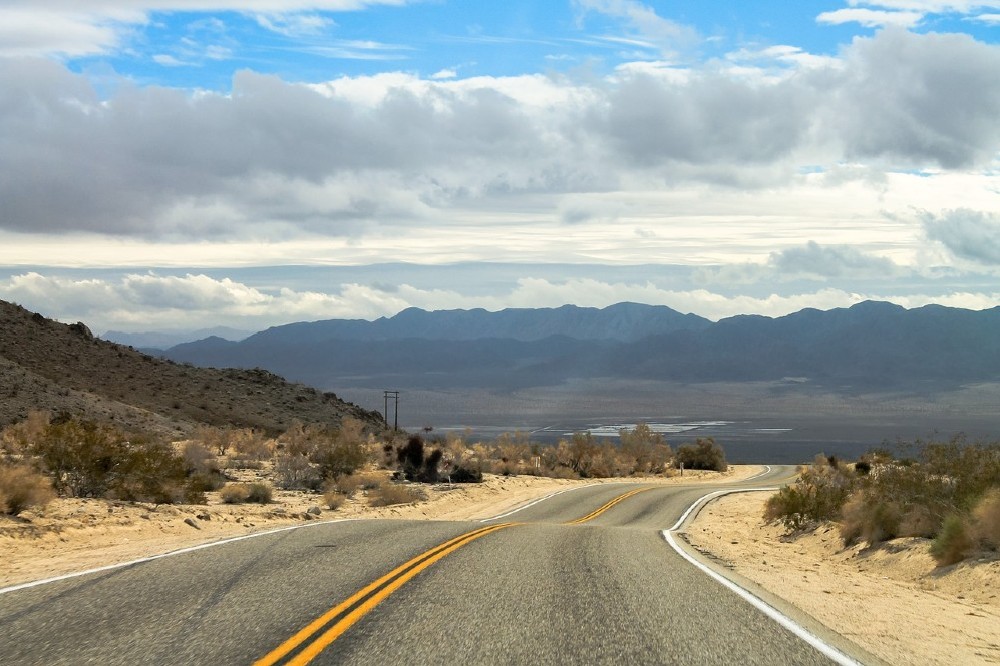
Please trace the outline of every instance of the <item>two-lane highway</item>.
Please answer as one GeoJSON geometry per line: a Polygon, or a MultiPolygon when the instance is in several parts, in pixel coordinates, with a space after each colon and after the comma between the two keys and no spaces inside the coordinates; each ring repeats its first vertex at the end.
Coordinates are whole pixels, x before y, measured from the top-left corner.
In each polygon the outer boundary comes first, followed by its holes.
{"type": "MultiPolygon", "coordinates": [[[[706,486],[665,486],[619,483],[596,485],[565,492],[497,520],[476,523],[367,520],[313,525],[0,595],[0,664],[65,664],[208,663],[217,664],[553,663],[829,664],[821,654],[683,560],[665,544],[658,531],[673,524],[690,503],[713,489],[706,486]]],[[[791,473],[778,468],[746,485],[767,485],[791,473]]]]}

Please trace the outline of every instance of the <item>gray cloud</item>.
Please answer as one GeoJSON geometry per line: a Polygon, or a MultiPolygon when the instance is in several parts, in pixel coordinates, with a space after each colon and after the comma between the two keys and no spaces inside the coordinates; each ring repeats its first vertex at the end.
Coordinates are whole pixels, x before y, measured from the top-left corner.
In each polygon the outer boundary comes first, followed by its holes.
{"type": "Polygon", "coordinates": [[[825,277],[874,277],[891,275],[897,267],[891,260],[866,253],[850,246],[840,245],[822,245],[810,240],[803,246],[790,248],[770,255],[769,262],[779,272],[792,275],[801,274],[825,277]]]}
{"type": "Polygon", "coordinates": [[[932,165],[968,169],[989,164],[1000,150],[1000,83],[1000,48],[955,35],[916,35],[891,29],[847,47],[840,66],[810,67],[770,80],[708,66],[672,76],[636,73],[584,85],[556,79],[422,81],[400,74],[393,84],[377,77],[348,83],[376,91],[376,101],[332,87],[309,87],[250,72],[236,74],[231,95],[119,85],[112,96],[103,100],[86,78],[50,61],[0,58],[0,131],[6,141],[0,155],[0,228],[25,232],[79,230],[146,236],[239,236],[255,225],[261,230],[303,228],[328,234],[354,234],[371,221],[396,222],[433,215],[436,210],[487,197],[511,210],[517,196],[606,191],[636,183],[693,181],[750,187],[790,183],[802,163],[836,165],[839,161],[875,162],[884,169],[932,165]],[[517,88],[530,84],[534,97],[517,88]]]}
{"type": "Polygon", "coordinates": [[[966,209],[955,209],[936,216],[925,212],[923,217],[925,231],[930,239],[941,242],[950,252],[961,258],[988,265],[1000,265],[1000,215],[966,209]]]}

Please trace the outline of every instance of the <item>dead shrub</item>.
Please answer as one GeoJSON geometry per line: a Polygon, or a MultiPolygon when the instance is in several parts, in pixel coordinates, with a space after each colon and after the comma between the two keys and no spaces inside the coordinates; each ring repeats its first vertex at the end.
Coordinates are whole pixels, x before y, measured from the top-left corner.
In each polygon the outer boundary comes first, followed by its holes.
{"type": "Polygon", "coordinates": [[[385,482],[370,491],[368,495],[369,505],[377,507],[414,503],[426,499],[426,496],[421,489],[407,485],[385,482]]]}
{"type": "Polygon", "coordinates": [[[42,507],[54,499],[55,495],[50,480],[27,466],[17,465],[12,466],[0,465],[0,513],[11,515],[17,515],[28,508],[42,507]]]}
{"type": "Polygon", "coordinates": [[[325,505],[331,510],[337,510],[346,502],[347,496],[342,493],[334,491],[327,491],[323,496],[325,505]]]}
{"type": "Polygon", "coordinates": [[[270,484],[262,482],[249,483],[249,493],[247,498],[247,502],[263,504],[269,504],[272,500],[273,490],[270,484]]]}
{"type": "Polygon", "coordinates": [[[984,495],[972,511],[973,529],[974,536],[986,547],[995,550],[1000,550],[1000,488],[993,488],[984,495]]]}
{"type": "Polygon", "coordinates": [[[249,499],[250,491],[248,484],[228,484],[220,490],[220,497],[223,502],[227,504],[240,504],[244,503],[249,499]]]}

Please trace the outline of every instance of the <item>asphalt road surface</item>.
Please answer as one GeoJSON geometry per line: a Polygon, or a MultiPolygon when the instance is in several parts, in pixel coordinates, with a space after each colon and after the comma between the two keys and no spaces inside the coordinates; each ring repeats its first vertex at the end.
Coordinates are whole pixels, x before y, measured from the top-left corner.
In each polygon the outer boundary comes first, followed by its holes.
{"type": "MultiPolygon", "coordinates": [[[[675,554],[659,533],[674,524],[689,504],[714,488],[706,485],[669,487],[624,483],[592,486],[565,492],[511,515],[486,522],[360,520],[320,524],[244,540],[0,595],[0,664],[755,664],[829,664],[824,656],[675,554]]],[[[791,468],[775,468],[767,475],[739,486],[769,485],[789,476],[791,468]]]]}

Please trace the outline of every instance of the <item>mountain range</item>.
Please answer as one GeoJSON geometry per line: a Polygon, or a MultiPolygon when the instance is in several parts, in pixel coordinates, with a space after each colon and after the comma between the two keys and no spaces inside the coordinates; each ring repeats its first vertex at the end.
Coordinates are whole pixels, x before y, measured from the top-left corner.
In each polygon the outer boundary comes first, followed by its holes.
{"type": "Polygon", "coordinates": [[[690,382],[713,381],[765,381],[793,378],[848,390],[906,386],[923,383],[957,384],[1000,380],[1000,307],[976,311],[933,305],[909,309],[891,303],[867,301],[850,307],[827,310],[806,309],[778,318],[750,315],[731,317],[716,322],[661,306],[622,303],[601,309],[570,306],[536,309],[426,311],[412,308],[379,320],[326,320],[273,327],[236,342],[213,337],[173,347],[161,353],[171,360],[215,367],[264,368],[289,379],[319,387],[348,386],[379,388],[479,388],[509,389],[560,384],[572,379],[627,378],[690,382]]]}

